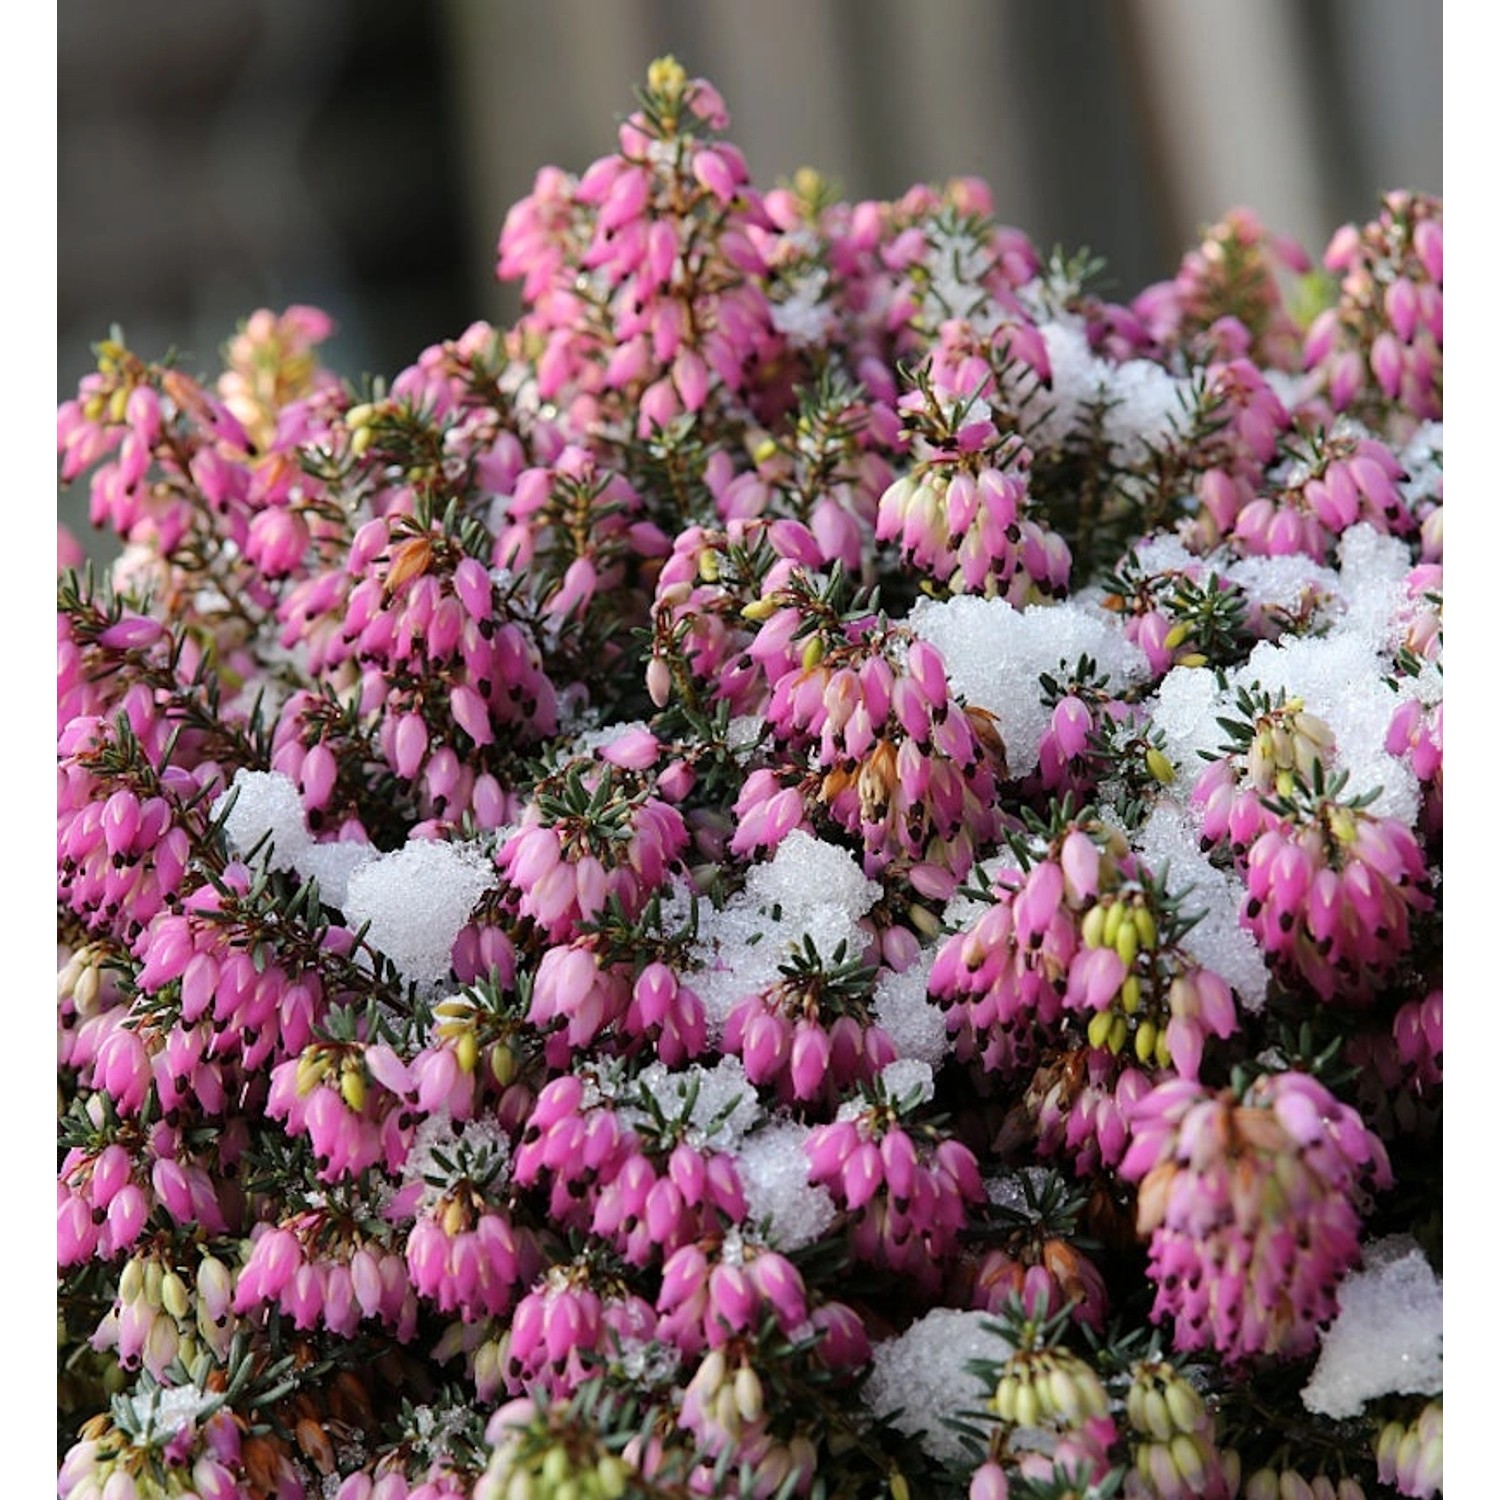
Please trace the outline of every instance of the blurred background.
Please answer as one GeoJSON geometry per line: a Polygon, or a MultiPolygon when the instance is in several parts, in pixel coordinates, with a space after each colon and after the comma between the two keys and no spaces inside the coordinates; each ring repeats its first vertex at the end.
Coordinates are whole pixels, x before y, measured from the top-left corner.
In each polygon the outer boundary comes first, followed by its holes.
{"type": "Polygon", "coordinates": [[[756,184],[767,189],[805,163],[821,169],[851,198],[894,198],[915,182],[973,173],[991,183],[1000,219],[1025,230],[1039,247],[1088,248],[1108,261],[1110,294],[1126,297],[1171,272],[1202,226],[1239,203],[1319,254],[1339,223],[1371,217],[1385,188],[1442,192],[1442,0],[660,0],[249,0],[184,7],[176,0],[69,0],[57,9],[59,400],[72,394],[113,322],[143,357],[175,349],[194,372],[214,370],[221,343],[253,308],[309,301],[330,310],[340,328],[325,357],[343,375],[394,374],[428,344],[455,335],[477,316],[504,322],[515,315],[514,290],[493,281],[494,244],[505,213],[546,163],[578,172],[610,149],[651,58],[667,51],[720,87],[756,184]]]}

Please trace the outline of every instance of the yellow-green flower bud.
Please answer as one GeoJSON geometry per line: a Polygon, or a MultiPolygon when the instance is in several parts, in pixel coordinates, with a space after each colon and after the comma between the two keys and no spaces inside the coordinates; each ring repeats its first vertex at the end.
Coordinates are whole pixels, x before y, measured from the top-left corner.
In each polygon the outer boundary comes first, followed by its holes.
{"type": "Polygon", "coordinates": [[[1040,1372],[1036,1386],[1045,1414],[1070,1422],[1079,1405],[1080,1395],[1077,1383],[1067,1368],[1058,1365],[1040,1372]]]}
{"type": "Polygon", "coordinates": [[[471,1074],[477,1065],[479,1054],[478,1038],[472,1029],[467,1029],[459,1036],[455,1046],[455,1057],[463,1073],[471,1074]]]}
{"type": "Polygon", "coordinates": [[[1109,1044],[1111,1030],[1115,1015],[1109,1008],[1095,1012],[1088,1025],[1087,1035],[1090,1046],[1100,1050],[1106,1048],[1109,1044]]]}
{"type": "Polygon", "coordinates": [[[133,1303],[139,1299],[145,1289],[144,1263],[138,1257],[127,1260],[121,1271],[118,1286],[118,1295],[121,1302],[125,1304],[133,1303]]]}
{"type": "Polygon", "coordinates": [[[1136,906],[1132,914],[1132,921],[1142,947],[1148,950],[1154,949],[1158,941],[1158,930],[1154,915],[1146,905],[1136,906]]]}
{"type": "Polygon", "coordinates": [[[720,1390],[728,1376],[727,1361],[722,1349],[715,1348],[706,1356],[692,1378],[690,1388],[696,1389],[706,1399],[720,1390]]]}
{"type": "Polygon", "coordinates": [[[1104,946],[1107,914],[1107,907],[1096,903],[1084,915],[1080,929],[1081,937],[1084,945],[1091,949],[1104,946]]]}
{"type": "Polygon", "coordinates": [[[937,936],[942,928],[941,920],[926,908],[918,904],[914,903],[907,908],[907,921],[920,935],[929,939],[937,936]]]}
{"type": "Polygon", "coordinates": [[[1161,1028],[1158,1033],[1155,1049],[1155,1060],[1158,1067],[1167,1068],[1172,1064],[1172,1057],[1166,1028],[1161,1028]]]}
{"type": "Polygon", "coordinates": [[[432,1014],[436,1024],[436,1031],[439,1036],[448,1036],[454,1029],[471,1025],[475,1015],[475,1005],[469,997],[464,995],[454,995],[446,997],[434,1005],[432,1014]]]}
{"type": "Polygon", "coordinates": [[[1158,1028],[1155,1022],[1146,1018],[1139,1023],[1135,1036],[1135,1052],[1138,1060],[1145,1065],[1151,1063],[1155,1056],[1158,1037],[1158,1028]]]}
{"type": "Polygon", "coordinates": [[[1144,1429],[1153,1437],[1164,1442],[1169,1440],[1177,1430],[1162,1390],[1154,1382],[1144,1391],[1141,1405],[1144,1429]]]}
{"type": "Polygon", "coordinates": [[[305,1049],[299,1058],[295,1072],[295,1088],[299,1097],[305,1097],[320,1084],[330,1065],[328,1057],[319,1047],[305,1049]]]}
{"type": "Polygon", "coordinates": [[[200,1300],[211,1303],[218,1302],[227,1303],[232,1291],[233,1278],[224,1263],[212,1255],[205,1255],[200,1261],[196,1276],[197,1291],[200,1300]]]}
{"type": "Polygon", "coordinates": [[[1206,1413],[1202,1399],[1196,1390],[1180,1377],[1172,1376],[1166,1380],[1164,1391],[1165,1399],[1172,1419],[1178,1429],[1187,1432],[1195,1432],[1203,1421],[1206,1413]]]}
{"type": "Polygon", "coordinates": [[[545,1484],[555,1487],[571,1474],[571,1465],[567,1452],[561,1446],[553,1445],[546,1453],[541,1466],[540,1476],[545,1484]]]}
{"type": "Polygon", "coordinates": [[[672,54],[668,54],[652,61],[647,68],[647,87],[651,92],[673,102],[679,98],[686,86],[687,78],[685,70],[672,54]]]}
{"type": "Polygon", "coordinates": [[[363,1112],[367,1096],[365,1075],[363,1065],[359,1059],[350,1057],[344,1060],[340,1072],[340,1092],[349,1109],[357,1114],[363,1112]]]}
{"type": "Polygon", "coordinates": [[[169,1270],[162,1276],[161,1289],[162,1307],[175,1318],[181,1319],[187,1316],[191,1306],[187,1287],[175,1270],[169,1270]]]}
{"type": "Polygon", "coordinates": [[[706,1409],[711,1411],[713,1421],[725,1431],[737,1437],[743,1428],[732,1383],[727,1383],[718,1389],[711,1404],[706,1404],[706,1409]]]}
{"type": "Polygon", "coordinates": [[[1037,1389],[1029,1378],[1022,1377],[1018,1384],[1015,1400],[1015,1420],[1018,1426],[1033,1427],[1039,1424],[1043,1415],[1042,1405],[1037,1389]]]}
{"type": "Polygon", "coordinates": [[[505,1043],[497,1043],[490,1049],[489,1060],[490,1070],[497,1083],[502,1087],[508,1087],[514,1080],[517,1074],[518,1066],[513,1050],[505,1043]]]}
{"type": "Polygon", "coordinates": [[[1058,1351],[1051,1356],[1053,1361],[1048,1380],[1049,1404],[1053,1413],[1067,1425],[1075,1426],[1090,1418],[1104,1415],[1108,1411],[1109,1399],[1095,1370],[1083,1360],[1065,1351],[1058,1351]]]}
{"type": "Polygon", "coordinates": [[[1354,813],[1343,807],[1335,807],[1329,814],[1328,823],[1329,829],[1340,843],[1348,844],[1353,842],[1357,834],[1357,823],[1354,813]]]}
{"type": "Polygon", "coordinates": [[[1122,902],[1114,901],[1106,909],[1106,916],[1103,931],[1103,946],[1116,947],[1126,910],[1122,902]]]}
{"type": "Polygon", "coordinates": [[[1204,1457],[1199,1439],[1194,1434],[1180,1432],[1171,1438],[1170,1450],[1174,1466],[1187,1484],[1191,1492],[1200,1492],[1205,1478],[1204,1457]]]}
{"type": "Polygon", "coordinates": [[[753,1422],[760,1417],[764,1409],[764,1396],[761,1382],[755,1371],[749,1365],[741,1365],[734,1374],[733,1385],[736,1406],[741,1416],[748,1422],[753,1422]]]}
{"type": "Polygon", "coordinates": [[[1280,1492],[1279,1476],[1276,1471],[1263,1467],[1248,1477],[1245,1485],[1244,1500],[1278,1500],[1280,1492]]]}
{"type": "Polygon", "coordinates": [[[176,1320],[168,1315],[160,1312],[152,1321],[142,1353],[143,1361],[148,1368],[162,1368],[170,1364],[177,1356],[180,1340],[176,1320]]]}

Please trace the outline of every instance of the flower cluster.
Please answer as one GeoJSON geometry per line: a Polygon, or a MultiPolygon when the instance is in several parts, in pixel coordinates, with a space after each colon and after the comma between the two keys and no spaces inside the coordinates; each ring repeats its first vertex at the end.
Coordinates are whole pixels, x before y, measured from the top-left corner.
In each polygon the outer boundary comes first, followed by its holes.
{"type": "Polygon", "coordinates": [[[69,1500],[520,1500],[1121,1495],[1131,1500],[1436,1494],[1442,1485],[1441,1333],[1425,1293],[1371,1328],[1351,1287],[1442,1260],[1442,203],[1397,192],[1315,259],[1236,209],[1133,302],[1107,301],[1088,257],[1041,256],[972,178],[851,205],[812,172],[758,192],[713,85],[660,58],[610,153],[577,175],[549,166],[504,222],[496,273],[520,285],[519,319],[431,345],[389,382],[346,383],[320,362],[332,322],[308,306],[253,313],[203,379],[109,339],[57,424],[61,480],[89,484],[91,522],[119,545],[104,567],[60,534],[57,605],[59,1495],[69,1500]]]}

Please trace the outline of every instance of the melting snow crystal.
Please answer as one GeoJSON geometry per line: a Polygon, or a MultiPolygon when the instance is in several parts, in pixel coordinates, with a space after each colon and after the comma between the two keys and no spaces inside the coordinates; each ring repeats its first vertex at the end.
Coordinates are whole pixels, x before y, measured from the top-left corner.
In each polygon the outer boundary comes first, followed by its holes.
{"type": "Polygon", "coordinates": [[[880,896],[878,884],[866,878],[850,852],[795,829],[779,844],[771,860],[751,867],[744,890],[729,900],[721,911],[700,907],[695,958],[700,966],[691,983],[703,1002],[711,1029],[721,1027],[736,1002],[779,981],[781,964],[809,938],[823,962],[831,962],[842,943],[845,961],[861,958],[869,938],[858,924],[880,896]]]}
{"type": "Polygon", "coordinates": [[[777,1122],[755,1132],[741,1145],[735,1166],[745,1192],[747,1204],[747,1225],[769,1221],[765,1231],[768,1244],[779,1251],[789,1252],[817,1242],[836,1217],[836,1206],[826,1187],[808,1182],[809,1163],[803,1147],[811,1128],[790,1120],[777,1122]]]}
{"type": "Polygon", "coordinates": [[[1406,1236],[1391,1236],[1366,1248],[1366,1270],[1349,1275],[1338,1288],[1339,1314],[1325,1335],[1314,1375],[1301,1394],[1308,1410],[1339,1420],[1358,1415],[1367,1402],[1389,1393],[1436,1394],[1442,1391],[1442,1285],[1415,1242],[1406,1236]]]}
{"type": "Polygon", "coordinates": [[[890,1417],[896,1429],[916,1440],[930,1456],[945,1462],[960,1461],[966,1454],[960,1440],[944,1419],[982,1406],[988,1394],[984,1381],[967,1369],[968,1362],[979,1358],[1001,1363],[1014,1351],[986,1313],[938,1308],[912,1324],[903,1335],[875,1344],[871,1372],[864,1389],[864,1397],[876,1415],[890,1417]]]}
{"type": "Polygon", "coordinates": [[[1274,698],[1279,690],[1304,700],[1307,709],[1328,724],[1335,737],[1335,768],[1348,772],[1348,795],[1382,791],[1371,810],[1414,823],[1420,802],[1416,779],[1408,764],[1385,753],[1385,737],[1399,700],[1386,681],[1391,665],[1363,633],[1353,629],[1314,639],[1284,638],[1281,643],[1260,642],[1230,680],[1232,685],[1248,687],[1256,683],[1274,698]]]}
{"type": "MultiPolygon", "coordinates": [[[[269,833],[270,842],[263,853],[270,869],[294,872],[305,880],[316,879],[323,903],[342,910],[346,899],[348,882],[353,872],[378,854],[371,845],[355,842],[316,843],[307,831],[303,806],[295,783],[283,773],[239,769],[231,786],[236,798],[224,824],[227,840],[236,851],[245,855],[269,833]]],[[[228,792],[213,804],[216,814],[228,799],[228,792]]]]}
{"type": "Polygon", "coordinates": [[[884,971],[875,986],[872,1010],[874,1019],[888,1034],[900,1057],[917,1059],[937,1070],[951,1049],[944,1011],[928,999],[928,981],[936,950],[929,950],[904,972],[884,971]]]}
{"type": "Polygon", "coordinates": [[[1088,654],[1116,691],[1149,675],[1146,656],[1127,639],[1120,618],[1082,600],[1014,609],[1006,600],[959,596],[946,601],[919,600],[906,621],[916,633],[936,647],[944,658],[950,689],[972,707],[983,708],[995,716],[1005,747],[1011,776],[1026,776],[1036,767],[1040,742],[1050,722],[1051,711],[1042,705],[1041,673],[1058,674],[1061,663],[1072,669],[1081,655],[1088,654]]]}
{"type": "Polygon", "coordinates": [[[242,768],[236,772],[231,789],[213,802],[213,812],[217,816],[232,794],[235,801],[224,822],[225,836],[238,852],[245,855],[269,833],[271,841],[268,855],[263,851],[270,868],[291,871],[313,841],[307,831],[301,798],[294,782],[283,773],[253,771],[242,768]]]}
{"type": "Polygon", "coordinates": [[[1151,712],[1151,723],[1164,737],[1163,749],[1179,773],[1173,788],[1183,796],[1188,796],[1206,765],[1198,752],[1208,752],[1216,756],[1227,737],[1217,718],[1227,715],[1232,706],[1231,694],[1220,690],[1216,674],[1206,667],[1176,667],[1161,680],[1151,712]]]}
{"type": "Polygon", "coordinates": [[[1169,892],[1176,895],[1191,887],[1183,899],[1184,911],[1205,913],[1182,939],[1182,950],[1229,983],[1247,1009],[1256,1010],[1263,1005],[1269,978],[1264,958],[1251,933],[1239,926],[1238,913],[1246,893],[1243,881],[1216,868],[1199,849],[1196,828],[1190,817],[1168,802],[1158,803],[1134,842],[1144,861],[1158,878],[1166,871],[1169,892]]]}
{"type": "Polygon", "coordinates": [[[1151,360],[1130,360],[1108,370],[1106,398],[1110,404],[1103,417],[1103,431],[1112,448],[1111,461],[1122,467],[1130,467],[1145,459],[1151,449],[1161,447],[1186,415],[1185,400],[1191,388],[1188,382],[1172,376],[1163,366],[1151,360]]]}
{"type": "Polygon", "coordinates": [[[348,884],[355,871],[379,856],[379,852],[372,844],[341,841],[308,845],[296,862],[297,873],[306,879],[317,880],[320,895],[324,903],[343,910],[347,899],[348,884]]]}
{"type": "Polygon", "coordinates": [[[453,943],[479,899],[495,880],[494,864],[471,844],[411,839],[401,850],[379,856],[362,865],[349,878],[344,914],[354,926],[369,922],[368,940],[392,961],[408,981],[423,987],[438,982],[449,972],[453,943]]]}
{"type": "Polygon", "coordinates": [[[757,1092],[737,1056],[725,1056],[711,1069],[696,1064],[676,1073],[659,1061],[646,1065],[632,1082],[639,1104],[627,1104],[618,1111],[624,1123],[633,1124],[650,1117],[644,1099],[652,1100],[667,1121],[688,1120],[690,1144],[720,1151],[736,1150],[744,1134],[754,1126],[761,1113],[757,1092]],[[687,1112],[689,1098],[693,1104],[687,1112]]]}

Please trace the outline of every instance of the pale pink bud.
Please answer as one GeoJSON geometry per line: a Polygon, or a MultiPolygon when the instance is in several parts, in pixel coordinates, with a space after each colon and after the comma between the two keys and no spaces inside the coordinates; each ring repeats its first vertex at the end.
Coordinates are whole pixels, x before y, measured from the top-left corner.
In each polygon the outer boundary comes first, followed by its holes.
{"type": "Polygon", "coordinates": [[[1003,1470],[997,1462],[989,1461],[978,1467],[971,1477],[968,1500],[1008,1500],[1008,1482],[1003,1470]]]}
{"type": "Polygon", "coordinates": [[[473,740],[476,746],[482,747],[492,743],[494,739],[488,708],[480,694],[472,686],[461,682],[453,687],[450,694],[450,706],[455,721],[473,740]]]}
{"type": "Polygon", "coordinates": [[[737,1266],[722,1264],[713,1269],[709,1277],[709,1297],[713,1314],[727,1325],[730,1330],[737,1332],[751,1326],[755,1318],[757,1300],[752,1285],[744,1270],[737,1266]]]}
{"type": "Polygon", "coordinates": [[[860,1208],[874,1196],[883,1181],[883,1166],[879,1146],[872,1141],[861,1141],[855,1147],[844,1164],[841,1175],[841,1183],[848,1206],[851,1210],[860,1208]]]}
{"type": "Polygon", "coordinates": [[[831,1367],[837,1369],[856,1369],[867,1363],[871,1357],[872,1349],[868,1334],[861,1319],[852,1308],[840,1302],[828,1302],[817,1308],[810,1315],[811,1324],[821,1335],[818,1347],[822,1359],[831,1367]]]}
{"type": "Polygon", "coordinates": [[[1404,344],[1410,344],[1414,335],[1418,319],[1419,305],[1416,289],[1409,279],[1402,277],[1392,282],[1386,289],[1384,295],[1384,309],[1396,336],[1404,344]]]}
{"type": "Polygon", "coordinates": [[[586,608],[597,588],[597,572],[591,558],[582,555],[569,564],[559,588],[547,601],[544,612],[551,618],[562,618],[586,608]]]}
{"type": "Polygon", "coordinates": [[[331,749],[324,742],[320,741],[308,749],[301,766],[299,775],[304,805],[310,810],[323,808],[327,803],[335,786],[337,774],[337,762],[331,749]]]}
{"type": "Polygon", "coordinates": [[[665,707],[670,698],[672,682],[670,668],[664,659],[653,656],[648,663],[646,671],[646,687],[652,702],[659,708],[665,707]]]}
{"type": "Polygon", "coordinates": [[[420,768],[428,746],[428,732],[426,724],[420,713],[413,712],[402,715],[397,721],[393,738],[393,766],[399,776],[406,780],[414,780],[420,768]]]}
{"type": "Polygon", "coordinates": [[[722,203],[732,203],[736,189],[733,173],[721,151],[711,146],[695,153],[693,160],[693,173],[698,182],[722,203]]]}
{"type": "Polygon", "coordinates": [[[115,1253],[133,1244],[145,1223],[149,1208],[145,1192],[134,1182],[125,1184],[106,1209],[107,1241],[111,1253],[115,1253]]]}
{"type": "Polygon", "coordinates": [[[311,534],[306,521],[297,513],[280,505],[258,512],[251,521],[245,547],[246,556],[269,577],[280,577],[292,572],[300,562],[311,540],[311,534]]]}
{"type": "Polygon", "coordinates": [[[1441,224],[1433,219],[1423,219],[1413,229],[1413,245],[1427,275],[1436,283],[1441,284],[1443,280],[1443,237],[1441,224]]]}
{"type": "Polygon", "coordinates": [[[817,1094],[827,1074],[830,1060],[830,1045],[827,1033],[815,1022],[804,1020],[797,1024],[791,1047],[790,1072],[794,1097],[801,1099],[811,1099],[817,1094]]]}
{"type": "Polygon", "coordinates": [[[1064,838],[1059,861],[1064,877],[1066,895],[1071,902],[1079,903],[1097,894],[1099,878],[1099,850],[1093,839],[1081,830],[1075,829],[1064,838]]]}
{"type": "Polygon", "coordinates": [[[464,557],[456,566],[453,577],[454,590],[465,612],[476,621],[486,619],[491,611],[491,586],[488,572],[478,558],[464,557]]]}
{"type": "Polygon", "coordinates": [[[656,736],[642,725],[630,729],[599,749],[599,754],[602,759],[618,767],[636,770],[644,769],[654,763],[661,745],[656,736]]]}
{"type": "Polygon", "coordinates": [[[140,650],[147,648],[163,637],[166,629],[160,622],[145,616],[127,615],[103,631],[99,637],[99,644],[106,649],[119,651],[140,650]]]}
{"type": "Polygon", "coordinates": [[[699,411],[705,403],[708,387],[708,373],[702,357],[691,349],[684,347],[677,352],[673,367],[673,378],[685,409],[690,412],[699,411]]]}
{"type": "Polygon", "coordinates": [[[1334,359],[1331,366],[1329,389],[1329,396],[1335,410],[1341,410],[1348,406],[1357,394],[1362,383],[1362,376],[1360,356],[1357,351],[1347,350],[1334,359]]]}
{"type": "Polygon", "coordinates": [[[1389,331],[1382,331],[1373,342],[1370,355],[1371,368],[1382,391],[1388,399],[1395,399],[1400,390],[1403,368],[1401,345],[1396,336],[1389,331]]]}
{"type": "Polygon", "coordinates": [[[1096,1011],[1107,1005],[1119,989],[1126,975],[1125,965],[1115,949],[1107,947],[1082,950],[1075,958],[1069,970],[1066,1002],[1070,1008],[1096,1011]]]}
{"type": "Polygon", "coordinates": [[[1064,760],[1077,759],[1086,753],[1093,723],[1089,709],[1079,698],[1070,695],[1061,699],[1053,710],[1050,727],[1064,760]]]}

